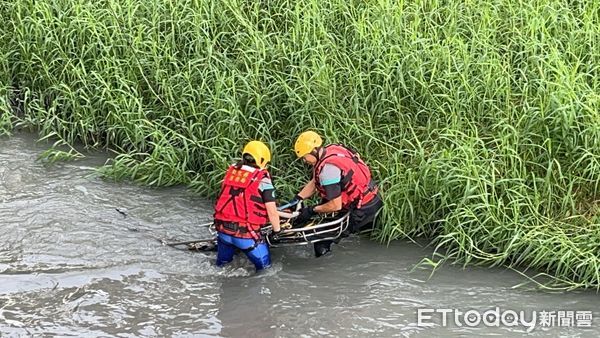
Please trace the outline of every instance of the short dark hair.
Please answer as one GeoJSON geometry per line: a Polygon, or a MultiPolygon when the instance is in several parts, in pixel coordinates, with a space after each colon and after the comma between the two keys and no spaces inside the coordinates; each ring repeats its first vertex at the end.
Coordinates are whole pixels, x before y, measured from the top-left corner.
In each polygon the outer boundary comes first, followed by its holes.
{"type": "Polygon", "coordinates": [[[242,157],[242,160],[244,164],[249,165],[256,165],[256,161],[253,156],[247,153],[244,153],[242,157]]]}

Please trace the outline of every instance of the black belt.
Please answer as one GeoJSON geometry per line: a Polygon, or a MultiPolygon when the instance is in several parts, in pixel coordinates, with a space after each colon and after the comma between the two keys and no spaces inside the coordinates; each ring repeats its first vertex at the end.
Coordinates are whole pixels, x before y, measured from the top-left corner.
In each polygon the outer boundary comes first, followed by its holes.
{"type": "Polygon", "coordinates": [[[233,222],[222,222],[220,221],[215,224],[218,226],[220,226],[229,231],[237,233],[243,234],[251,232],[249,229],[248,224],[242,225],[239,224],[241,223],[233,222]]]}

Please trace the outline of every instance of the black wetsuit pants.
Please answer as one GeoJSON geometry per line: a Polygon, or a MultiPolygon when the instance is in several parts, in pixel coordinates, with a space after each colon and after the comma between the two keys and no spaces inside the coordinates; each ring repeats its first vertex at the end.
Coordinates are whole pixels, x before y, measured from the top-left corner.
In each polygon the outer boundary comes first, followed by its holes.
{"type": "MultiPolygon", "coordinates": [[[[376,223],[376,217],[377,213],[383,206],[383,202],[381,199],[378,193],[375,198],[361,208],[352,210],[350,215],[348,231],[334,242],[338,243],[341,237],[346,237],[350,233],[355,233],[367,230],[373,229],[376,223]]],[[[315,256],[319,257],[330,251],[331,244],[335,241],[328,240],[326,241],[316,242],[314,245],[315,256]]]]}

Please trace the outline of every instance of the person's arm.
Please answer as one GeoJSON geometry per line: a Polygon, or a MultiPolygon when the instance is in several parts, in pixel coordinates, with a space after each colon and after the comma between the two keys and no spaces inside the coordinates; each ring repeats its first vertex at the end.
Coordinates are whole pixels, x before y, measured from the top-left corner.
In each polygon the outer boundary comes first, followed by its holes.
{"type": "Polygon", "coordinates": [[[275,189],[270,178],[271,177],[264,177],[261,181],[259,185],[259,189],[263,203],[264,203],[267,214],[267,217],[272,226],[272,230],[275,232],[279,232],[281,230],[280,223],[280,218],[277,210],[275,189]]]}
{"type": "Polygon", "coordinates": [[[316,191],[316,187],[314,179],[311,179],[301,190],[297,195],[303,199],[307,199],[313,196],[316,191]]]}
{"type": "Polygon", "coordinates": [[[272,226],[272,228],[274,232],[278,232],[281,230],[280,223],[280,218],[278,213],[277,208],[276,202],[272,201],[274,202],[269,202],[265,203],[266,210],[267,212],[268,218],[272,226]]]}
{"type": "Polygon", "coordinates": [[[313,210],[318,213],[327,213],[334,212],[338,211],[342,209],[342,199],[341,195],[337,197],[323,204],[322,204],[315,206],[313,210]]]}
{"type": "Polygon", "coordinates": [[[326,202],[314,207],[313,211],[317,213],[326,213],[338,211],[342,209],[342,203],[341,170],[336,165],[326,164],[321,172],[319,176],[319,181],[324,190],[326,202]]]}

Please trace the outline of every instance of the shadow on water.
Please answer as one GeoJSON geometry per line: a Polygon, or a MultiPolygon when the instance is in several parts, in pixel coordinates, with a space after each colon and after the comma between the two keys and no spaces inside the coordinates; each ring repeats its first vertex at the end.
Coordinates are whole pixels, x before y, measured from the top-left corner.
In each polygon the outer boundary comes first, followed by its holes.
{"type": "MultiPolygon", "coordinates": [[[[91,169],[105,162],[105,154],[93,154],[86,159],[46,167],[34,159],[45,148],[27,134],[0,140],[0,209],[3,234],[0,244],[0,336],[56,335],[133,337],[144,336],[305,337],[328,336],[485,336],[489,335],[522,336],[527,327],[469,327],[452,323],[444,328],[439,317],[417,327],[417,308],[487,311],[496,307],[518,311],[592,311],[596,315],[598,295],[593,292],[550,293],[512,286],[524,282],[523,277],[507,269],[445,266],[429,278],[431,270],[414,268],[421,258],[431,256],[431,250],[406,242],[394,242],[388,247],[352,236],[335,246],[333,254],[315,260],[309,247],[273,249],[274,267],[257,275],[246,259],[238,258],[229,266],[219,269],[214,266],[214,254],[177,250],[161,244],[157,239],[180,240],[207,236],[207,229],[197,226],[211,219],[211,204],[180,188],[153,189],[122,183],[104,181],[89,175],[91,169]]],[[[555,335],[579,337],[598,336],[600,332],[594,321],[592,328],[538,327],[530,333],[535,336],[555,335]]]]}

